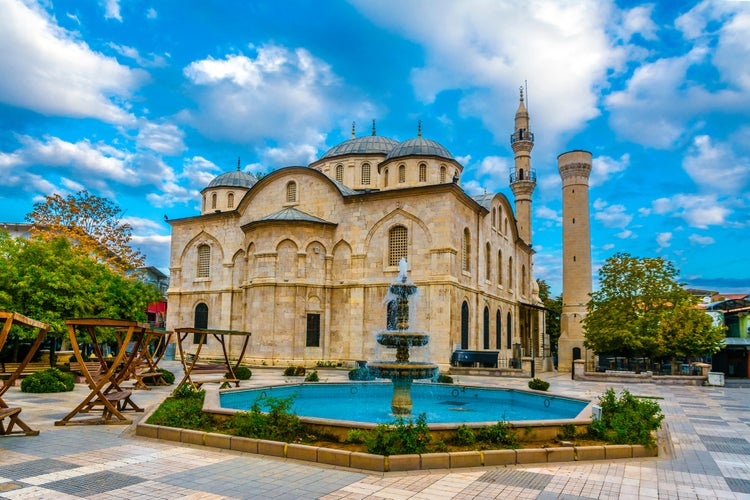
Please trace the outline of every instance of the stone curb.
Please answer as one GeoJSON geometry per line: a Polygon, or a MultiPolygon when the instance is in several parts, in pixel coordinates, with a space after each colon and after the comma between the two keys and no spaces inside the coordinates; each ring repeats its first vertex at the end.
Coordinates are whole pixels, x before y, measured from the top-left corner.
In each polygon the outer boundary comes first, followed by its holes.
{"type": "Polygon", "coordinates": [[[553,448],[535,448],[508,450],[467,451],[414,455],[397,455],[385,456],[305,445],[278,442],[166,427],[142,423],[138,423],[135,428],[137,436],[194,444],[251,453],[378,472],[426,470],[435,469],[457,469],[469,467],[491,467],[495,466],[593,460],[654,457],[658,456],[658,447],[650,448],[639,445],[576,446],[553,448]]]}

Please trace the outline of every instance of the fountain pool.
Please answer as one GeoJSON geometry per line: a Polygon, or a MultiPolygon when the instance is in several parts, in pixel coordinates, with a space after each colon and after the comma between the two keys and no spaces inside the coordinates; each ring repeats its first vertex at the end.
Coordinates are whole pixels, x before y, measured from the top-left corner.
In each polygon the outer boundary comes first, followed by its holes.
{"type": "MultiPolygon", "coordinates": [[[[590,418],[590,414],[582,415],[589,401],[517,390],[416,382],[411,387],[413,405],[412,416],[426,413],[428,425],[447,424],[454,427],[461,424],[493,424],[499,421],[515,422],[549,420],[568,420],[590,418]]],[[[387,383],[362,382],[357,383],[335,383],[301,384],[221,391],[218,403],[224,412],[235,410],[249,410],[257,398],[294,396],[294,411],[300,416],[312,421],[320,419],[340,421],[358,425],[393,422],[395,415],[389,409],[393,386],[387,383]]]]}

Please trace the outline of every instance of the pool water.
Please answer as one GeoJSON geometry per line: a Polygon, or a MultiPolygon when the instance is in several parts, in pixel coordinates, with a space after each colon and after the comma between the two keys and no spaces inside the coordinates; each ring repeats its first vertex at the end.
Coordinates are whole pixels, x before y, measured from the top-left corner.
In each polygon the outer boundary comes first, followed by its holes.
{"type": "MultiPolygon", "coordinates": [[[[442,384],[414,383],[412,387],[413,415],[426,414],[428,423],[457,423],[573,419],[589,404],[585,401],[551,395],[543,395],[516,390],[473,387],[442,384]]],[[[249,410],[256,399],[269,397],[280,398],[294,396],[293,410],[300,416],[339,420],[374,423],[385,423],[393,421],[394,417],[390,410],[393,389],[390,383],[371,383],[306,384],[279,386],[223,392],[220,396],[221,407],[226,409],[249,410]]]]}

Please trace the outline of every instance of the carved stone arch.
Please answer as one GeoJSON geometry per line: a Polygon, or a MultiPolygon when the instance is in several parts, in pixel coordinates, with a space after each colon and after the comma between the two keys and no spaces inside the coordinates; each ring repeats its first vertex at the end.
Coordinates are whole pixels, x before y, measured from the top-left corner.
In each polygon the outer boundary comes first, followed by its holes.
{"type": "Polygon", "coordinates": [[[291,235],[282,235],[277,238],[273,243],[271,247],[274,251],[278,251],[279,246],[285,241],[289,241],[295,245],[298,252],[300,248],[305,248],[291,235]]]}
{"type": "Polygon", "coordinates": [[[304,275],[307,279],[321,284],[325,282],[326,276],[326,249],[319,239],[312,239],[305,245],[304,275]]]}
{"type": "Polygon", "coordinates": [[[428,241],[428,246],[432,248],[432,237],[429,229],[423,221],[414,215],[400,208],[397,208],[382,218],[374,224],[366,236],[364,243],[365,249],[369,248],[371,238],[372,240],[373,235],[377,233],[383,225],[388,224],[399,215],[413,222],[418,225],[426,236],[428,241]]]}
{"type": "Polygon", "coordinates": [[[232,259],[232,267],[231,271],[232,279],[232,288],[237,289],[241,286],[245,279],[246,274],[247,262],[246,254],[244,250],[240,249],[234,255],[232,259]]]}
{"type": "Polygon", "coordinates": [[[252,280],[256,276],[257,272],[257,265],[255,255],[256,247],[254,242],[250,242],[247,247],[246,254],[246,280],[252,280]]]}
{"type": "Polygon", "coordinates": [[[332,251],[333,258],[331,271],[332,279],[337,282],[349,279],[351,276],[351,261],[352,249],[348,242],[342,239],[335,244],[332,251]]]}
{"type": "Polygon", "coordinates": [[[311,295],[307,297],[306,311],[322,311],[322,302],[320,298],[316,295],[311,295]]]}
{"type": "MultiPolygon", "coordinates": [[[[212,250],[212,254],[216,255],[220,262],[223,262],[224,256],[223,248],[218,239],[205,231],[201,231],[186,244],[180,256],[179,266],[184,266],[184,261],[188,252],[202,244],[208,244],[212,250]]],[[[175,267],[173,263],[172,267],[175,267]]]]}
{"type": "Polygon", "coordinates": [[[299,247],[291,238],[285,238],[276,245],[276,275],[277,279],[282,279],[288,281],[296,278],[298,274],[298,257],[297,255],[299,247]]]}
{"type": "Polygon", "coordinates": [[[320,248],[319,253],[323,255],[327,255],[327,249],[326,245],[322,242],[320,238],[315,236],[309,238],[299,245],[299,249],[305,249],[308,254],[311,249],[311,245],[315,245],[320,248]]]}

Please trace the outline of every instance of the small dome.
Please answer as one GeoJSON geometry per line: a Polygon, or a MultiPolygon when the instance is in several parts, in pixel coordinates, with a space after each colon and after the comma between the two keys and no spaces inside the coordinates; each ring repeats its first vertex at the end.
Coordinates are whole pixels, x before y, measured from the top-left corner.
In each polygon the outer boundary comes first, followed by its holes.
{"type": "Polygon", "coordinates": [[[434,141],[420,137],[407,140],[399,144],[389,152],[385,159],[386,161],[395,158],[411,156],[434,156],[454,160],[453,156],[445,147],[434,141]]]}
{"type": "Polygon", "coordinates": [[[249,188],[253,186],[257,181],[253,175],[237,170],[224,173],[216,177],[208,184],[207,188],[218,187],[238,187],[249,188]]]}
{"type": "Polygon", "coordinates": [[[321,158],[323,159],[352,154],[359,154],[363,155],[374,154],[388,154],[399,142],[386,137],[371,135],[351,139],[337,145],[328,150],[321,158]]]}

